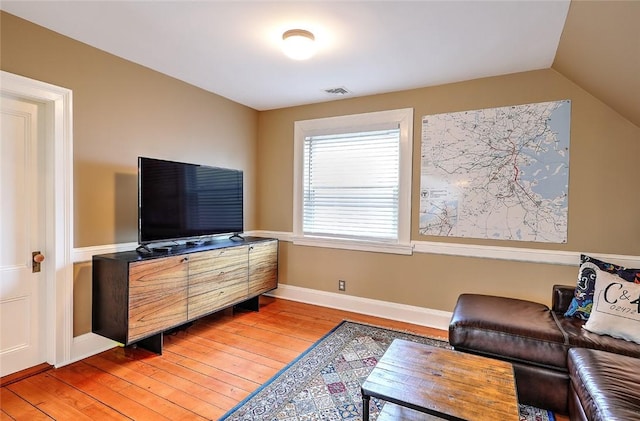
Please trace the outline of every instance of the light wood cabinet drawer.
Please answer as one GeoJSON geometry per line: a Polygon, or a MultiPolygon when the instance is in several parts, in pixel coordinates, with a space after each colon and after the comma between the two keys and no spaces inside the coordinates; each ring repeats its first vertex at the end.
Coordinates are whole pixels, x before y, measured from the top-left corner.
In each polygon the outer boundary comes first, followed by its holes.
{"type": "Polygon", "coordinates": [[[248,290],[247,284],[248,272],[248,246],[235,247],[192,254],[189,265],[188,319],[191,320],[223,308],[238,301],[247,296],[248,290]]]}
{"type": "Polygon", "coordinates": [[[249,295],[257,295],[271,290],[277,288],[278,276],[278,244],[277,240],[272,240],[249,245],[249,295]]]}
{"type": "Polygon", "coordinates": [[[163,331],[187,321],[188,256],[175,256],[165,258],[133,263],[130,265],[129,286],[129,342],[142,338],[150,334],[163,331]]]}

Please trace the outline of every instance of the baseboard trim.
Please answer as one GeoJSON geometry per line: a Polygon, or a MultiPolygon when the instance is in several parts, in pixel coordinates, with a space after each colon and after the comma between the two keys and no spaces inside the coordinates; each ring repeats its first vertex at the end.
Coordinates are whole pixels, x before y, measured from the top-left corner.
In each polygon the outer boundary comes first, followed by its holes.
{"type": "Polygon", "coordinates": [[[112,348],[119,345],[118,343],[112,340],[90,332],[73,338],[70,359],[59,364],[56,364],[56,368],[76,362],[112,348]]]}
{"type": "Polygon", "coordinates": [[[46,363],[42,363],[38,365],[13,373],[4,376],[0,378],[0,387],[3,388],[9,385],[25,379],[32,376],[45,372],[53,368],[52,364],[46,363]]]}
{"type": "Polygon", "coordinates": [[[447,330],[452,313],[443,311],[359,297],[282,284],[278,288],[265,295],[310,304],[384,318],[443,330],[447,330]]]}

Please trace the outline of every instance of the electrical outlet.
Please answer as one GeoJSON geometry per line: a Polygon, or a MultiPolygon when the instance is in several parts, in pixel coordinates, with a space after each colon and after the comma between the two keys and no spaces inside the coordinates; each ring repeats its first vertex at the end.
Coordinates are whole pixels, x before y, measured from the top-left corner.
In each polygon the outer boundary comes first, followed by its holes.
{"type": "Polygon", "coordinates": [[[339,280],[338,283],[338,290],[341,291],[345,291],[346,289],[346,281],[344,280],[339,280]]]}

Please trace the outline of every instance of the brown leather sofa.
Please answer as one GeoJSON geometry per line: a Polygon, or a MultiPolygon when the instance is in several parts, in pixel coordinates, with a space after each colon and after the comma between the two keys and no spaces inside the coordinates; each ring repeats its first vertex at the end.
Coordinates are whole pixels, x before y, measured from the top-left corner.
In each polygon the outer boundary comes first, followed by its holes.
{"type": "MultiPolygon", "coordinates": [[[[462,294],[458,299],[449,327],[449,343],[457,350],[504,360],[513,363],[519,402],[565,414],[569,413],[570,392],[569,351],[574,348],[604,351],[608,361],[615,360],[616,355],[627,355],[637,362],[640,357],[640,344],[590,332],[582,328],[584,321],[564,315],[573,297],[574,287],[558,285],[553,287],[552,307],[529,301],[503,297],[473,294],[462,294]]],[[[591,381],[588,388],[582,388],[582,378],[574,376],[575,389],[584,395],[580,400],[574,395],[570,396],[574,412],[582,408],[582,418],[570,414],[572,419],[606,420],[629,418],[598,418],[598,409],[591,404],[606,395],[607,377],[605,372],[597,380],[591,381]],[[585,401],[588,408],[579,407],[585,401]]],[[[640,375],[637,370],[633,373],[620,374],[621,379],[624,375],[631,376],[636,380],[634,388],[638,389],[640,375]]],[[[640,409],[637,400],[630,402],[631,408],[640,409]]],[[[637,417],[632,419],[640,420],[640,414],[636,413],[637,417]]],[[[593,358],[603,357],[598,353],[593,358]]],[[[572,357],[572,364],[578,360],[572,357]]]]}

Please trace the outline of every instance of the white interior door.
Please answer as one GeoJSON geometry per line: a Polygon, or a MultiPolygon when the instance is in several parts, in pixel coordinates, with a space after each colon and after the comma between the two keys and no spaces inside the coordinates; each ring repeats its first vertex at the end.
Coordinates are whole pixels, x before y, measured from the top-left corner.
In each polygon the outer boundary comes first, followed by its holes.
{"type": "Polygon", "coordinates": [[[38,104],[4,95],[0,96],[1,110],[0,189],[1,206],[0,213],[0,375],[5,375],[40,364],[46,360],[45,298],[46,286],[43,274],[47,266],[46,261],[41,264],[41,272],[32,272],[33,252],[37,251],[46,256],[45,243],[45,213],[43,121],[44,113],[38,104]]]}

